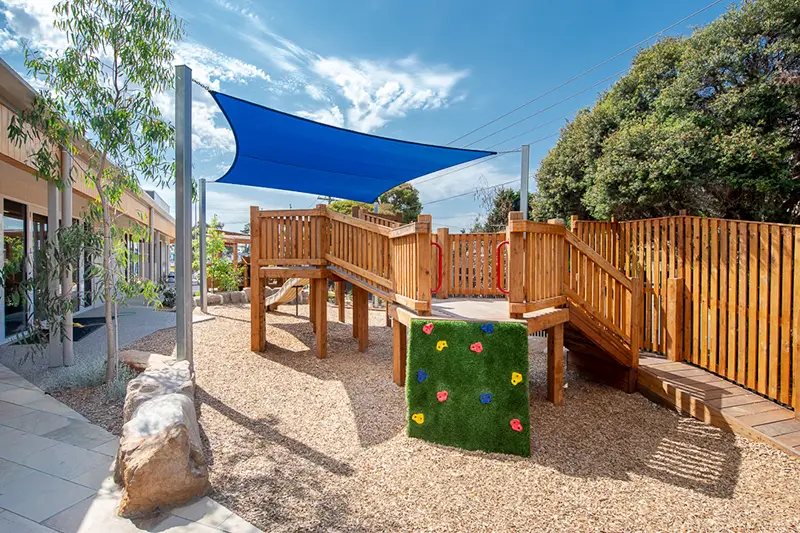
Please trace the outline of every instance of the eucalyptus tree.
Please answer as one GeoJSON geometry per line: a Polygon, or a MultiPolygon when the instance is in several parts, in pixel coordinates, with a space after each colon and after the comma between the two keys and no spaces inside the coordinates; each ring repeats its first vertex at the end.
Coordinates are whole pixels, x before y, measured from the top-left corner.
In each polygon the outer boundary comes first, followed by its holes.
{"type": "Polygon", "coordinates": [[[36,170],[37,177],[64,187],[64,180],[85,179],[98,194],[90,209],[102,227],[102,263],[98,268],[105,309],[108,360],[106,382],[114,381],[116,370],[116,348],[112,317],[112,307],[118,292],[126,288],[114,276],[115,264],[127,261],[127,250],[115,249],[115,234],[122,230],[115,225],[115,217],[125,191],[140,193],[140,179],[166,186],[174,174],[171,147],[175,129],[162,117],[155,98],[172,87],[174,46],[184,35],[183,25],[163,0],[64,0],[54,7],[56,28],[65,33],[67,45],[63,50],[43,52],[26,48],[25,64],[30,74],[45,87],[30,106],[16,115],[9,126],[9,136],[20,143],[30,140],[40,147],[29,154],[29,162],[36,170]],[[61,149],[73,154],[77,166],[68,178],[61,177],[59,155],[61,149]]]}

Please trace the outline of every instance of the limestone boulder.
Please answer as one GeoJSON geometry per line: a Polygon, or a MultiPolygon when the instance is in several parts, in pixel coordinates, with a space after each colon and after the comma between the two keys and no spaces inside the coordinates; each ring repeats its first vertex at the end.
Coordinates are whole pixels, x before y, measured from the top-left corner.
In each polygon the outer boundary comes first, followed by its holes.
{"type": "Polygon", "coordinates": [[[121,516],[132,517],[144,515],[163,509],[183,504],[205,493],[209,489],[208,469],[203,452],[193,399],[182,393],[172,393],[158,396],[141,403],[135,410],[132,417],[124,424],[115,469],[115,479],[124,487],[118,511],[121,516]]]}
{"type": "Polygon", "coordinates": [[[119,353],[120,362],[131,368],[140,372],[144,371],[148,366],[152,365],[156,366],[168,364],[176,359],[172,356],[170,356],[137,350],[125,350],[119,353]]]}
{"type": "Polygon", "coordinates": [[[244,293],[245,301],[246,302],[250,302],[251,296],[251,288],[249,287],[245,287],[242,292],[244,293]]]}
{"type": "Polygon", "coordinates": [[[151,364],[143,373],[128,382],[123,410],[123,423],[127,423],[134,415],[137,408],[145,402],[162,395],[178,393],[183,394],[192,399],[194,394],[194,386],[188,361],[177,361],[171,356],[162,356],[164,359],[153,359],[151,364]]]}
{"type": "Polygon", "coordinates": [[[223,298],[221,294],[217,293],[208,293],[207,297],[207,301],[208,305],[219,305],[223,304],[223,298]]]}

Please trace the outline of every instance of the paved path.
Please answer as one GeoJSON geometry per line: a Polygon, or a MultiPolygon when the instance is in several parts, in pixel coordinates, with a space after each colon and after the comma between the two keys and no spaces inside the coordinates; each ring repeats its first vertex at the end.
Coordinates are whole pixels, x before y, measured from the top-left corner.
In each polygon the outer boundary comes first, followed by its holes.
{"type": "Polygon", "coordinates": [[[115,509],[119,499],[120,488],[113,483],[110,474],[119,439],[103,429],[90,423],[81,415],[48,395],[4,366],[0,365],[0,533],[139,533],[143,531],[180,533],[251,533],[261,531],[207,497],[187,506],[136,523],[116,516],[115,509]]]}

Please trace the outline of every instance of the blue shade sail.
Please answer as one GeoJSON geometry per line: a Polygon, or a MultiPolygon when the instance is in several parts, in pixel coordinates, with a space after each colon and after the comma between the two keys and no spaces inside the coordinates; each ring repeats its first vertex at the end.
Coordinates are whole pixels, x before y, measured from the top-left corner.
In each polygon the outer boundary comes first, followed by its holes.
{"type": "Polygon", "coordinates": [[[291,115],[223,94],[211,91],[212,95],[222,110],[233,131],[236,142],[236,154],[232,166],[218,182],[318,194],[372,203],[383,193],[414,178],[494,154],[494,152],[462,149],[422,144],[380,137],[335,127],[291,115]]]}

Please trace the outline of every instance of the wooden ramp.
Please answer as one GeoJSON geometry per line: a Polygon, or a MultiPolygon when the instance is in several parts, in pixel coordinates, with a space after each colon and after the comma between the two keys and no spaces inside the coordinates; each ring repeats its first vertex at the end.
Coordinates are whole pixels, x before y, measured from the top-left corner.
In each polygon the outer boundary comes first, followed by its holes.
{"type": "Polygon", "coordinates": [[[795,412],[698,367],[681,362],[672,362],[663,357],[643,354],[639,358],[638,388],[642,394],[661,403],[671,406],[706,423],[746,436],[753,440],[766,443],[800,459],[800,419],[795,418],[795,412]]]}

